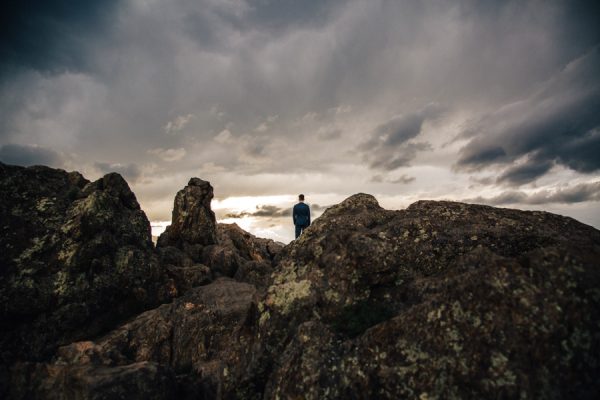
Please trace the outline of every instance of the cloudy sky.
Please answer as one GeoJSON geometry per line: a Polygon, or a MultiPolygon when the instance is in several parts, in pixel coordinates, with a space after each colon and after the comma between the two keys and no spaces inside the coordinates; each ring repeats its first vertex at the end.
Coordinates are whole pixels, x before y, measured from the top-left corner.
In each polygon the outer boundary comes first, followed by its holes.
{"type": "Polygon", "coordinates": [[[525,209],[542,209],[571,216],[600,228],[600,10],[597,1],[544,1],[226,0],[108,0],[100,1],[9,1],[0,17],[0,161],[22,165],[42,164],[81,172],[91,180],[113,170],[124,174],[152,222],[169,220],[174,195],[194,175],[210,181],[216,189],[213,207],[221,221],[238,223],[255,234],[288,242],[294,234],[289,211],[298,193],[305,193],[315,213],[357,192],[373,193],[384,207],[400,209],[419,199],[452,199],[525,209]]]}

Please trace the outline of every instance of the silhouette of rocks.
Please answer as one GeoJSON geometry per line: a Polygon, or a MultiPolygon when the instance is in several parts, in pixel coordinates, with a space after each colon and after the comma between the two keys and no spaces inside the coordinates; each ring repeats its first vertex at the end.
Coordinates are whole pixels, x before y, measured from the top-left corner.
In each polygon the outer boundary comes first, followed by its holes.
{"type": "Polygon", "coordinates": [[[26,168],[0,164],[0,217],[2,234],[0,238],[0,320],[0,361],[5,364],[16,360],[39,360],[49,357],[56,347],[103,331],[125,318],[158,303],[162,288],[159,283],[160,271],[150,238],[150,224],[124,179],[119,174],[109,174],[91,184],[78,173],[38,166],[26,168]]]}

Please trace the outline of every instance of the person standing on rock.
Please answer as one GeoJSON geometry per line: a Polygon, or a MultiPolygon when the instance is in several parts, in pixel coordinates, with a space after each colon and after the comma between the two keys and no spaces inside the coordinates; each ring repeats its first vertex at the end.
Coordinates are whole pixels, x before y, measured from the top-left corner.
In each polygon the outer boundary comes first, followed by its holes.
{"type": "Polygon", "coordinates": [[[308,205],[304,203],[304,195],[300,193],[299,198],[299,202],[293,208],[293,220],[295,227],[295,234],[296,240],[300,235],[310,224],[310,209],[308,205]]]}

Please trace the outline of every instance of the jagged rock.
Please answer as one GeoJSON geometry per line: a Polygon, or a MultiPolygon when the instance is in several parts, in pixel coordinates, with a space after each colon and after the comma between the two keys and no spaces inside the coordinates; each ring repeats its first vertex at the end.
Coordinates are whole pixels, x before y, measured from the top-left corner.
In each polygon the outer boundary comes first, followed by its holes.
{"type": "Polygon", "coordinates": [[[172,222],[160,236],[157,242],[157,247],[163,247],[172,246],[184,251],[195,261],[200,261],[203,247],[209,245],[215,244],[217,240],[216,233],[216,221],[214,213],[210,208],[210,204],[213,197],[213,189],[209,182],[196,178],[191,178],[186,187],[178,192],[175,198],[172,216],[172,222]]]}
{"type": "Polygon", "coordinates": [[[252,331],[256,290],[252,285],[222,278],[210,284],[192,289],[171,304],[166,304],[141,314],[136,318],[94,342],[80,342],[59,348],[56,365],[66,365],[78,372],[77,366],[90,366],[84,371],[95,371],[99,366],[124,368],[130,365],[143,362],[153,362],[168,368],[185,383],[179,385],[182,392],[203,398],[220,398],[225,393],[234,393],[241,375],[245,372],[242,367],[245,363],[241,359],[252,337],[252,331]]]}
{"type": "Polygon", "coordinates": [[[49,357],[57,346],[99,333],[127,317],[157,303],[162,289],[159,283],[160,271],[150,238],[150,224],[124,179],[117,174],[109,174],[91,184],[76,172],[72,173],[40,166],[25,168],[0,164],[0,215],[2,234],[0,238],[0,318],[2,322],[0,330],[0,360],[7,365],[15,360],[40,360],[49,357]]]}
{"type": "MultiPolygon", "coordinates": [[[[273,261],[277,253],[283,248],[282,244],[266,239],[258,238],[243,230],[235,224],[216,224],[215,217],[210,204],[213,197],[213,189],[209,182],[193,177],[186,187],[177,193],[174,204],[172,223],[159,238],[157,244],[157,251],[161,264],[169,267],[169,271],[197,264],[207,265],[213,278],[222,276],[233,277],[238,280],[252,283],[265,289],[269,284],[273,261]]],[[[187,289],[174,279],[173,285],[175,293],[182,293],[187,289]]]]}
{"type": "Polygon", "coordinates": [[[508,398],[596,398],[600,392],[600,328],[600,232],[573,219],[542,212],[530,212],[448,202],[420,201],[401,211],[382,210],[373,197],[361,193],[326,211],[301,237],[281,251],[272,286],[259,307],[258,335],[249,380],[266,382],[264,398],[508,398]]]}
{"type": "Polygon", "coordinates": [[[237,224],[217,224],[217,231],[218,244],[205,248],[203,255],[203,260],[210,268],[216,276],[226,276],[233,277],[237,280],[252,283],[259,287],[266,288],[269,284],[270,275],[273,271],[273,260],[283,247],[283,245],[269,239],[258,238],[242,229],[237,224]]]}

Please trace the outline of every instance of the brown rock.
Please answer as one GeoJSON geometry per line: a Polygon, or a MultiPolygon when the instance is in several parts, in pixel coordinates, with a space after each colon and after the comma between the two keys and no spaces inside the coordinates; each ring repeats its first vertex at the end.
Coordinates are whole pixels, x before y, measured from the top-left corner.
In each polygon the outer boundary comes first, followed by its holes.
{"type": "Polygon", "coordinates": [[[234,393],[241,375],[245,373],[242,358],[252,338],[251,331],[255,307],[256,289],[251,285],[223,278],[210,284],[192,289],[171,303],[146,312],[102,338],[94,342],[75,343],[59,349],[57,363],[61,365],[88,365],[122,366],[143,362],[154,362],[172,369],[185,384],[179,389],[209,398],[214,394],[219,398],[224,393],[234,393]]]}
{"type": "Polygon", "coordinates": [[[597,378],[600,374],[598,321],[600,317],[600,232],[572,219],[541,212],[529,212],[458,203],[421,201],[400,212],[381,209],[370,195],[356,195],[328,210],[297,240],[283,250],[265,300],[258,305],[260,341],[255,348],[254,380],[266,380],[265,398],[496,398],[595,398],[600,392],[597,378]]]}
{"type": "Polygon", "coordinates": [[[135,399],[165,400],[177,397],[176,384],[176,377],[169,368],[150,362],[140,362],[128,365],[111,367],[92,365],[55,365],[35,363],[22,363],[14,366],[11,371],[15,377],[10,392],[10,399],[27,400],[41,399],[48,400],[79,399],[86,400],[135,399]]]}
{"type": "Polygon", "coordinates": [[[153,253],[153,246],[150,239],[150,224],[124,179],[117,174],[109,174],[91,184],[78,173],[38,166],[26,168],[0,164],[0,217],[2,233],[0,237],[0,312],[0,361],[9,365],[14,360],[46,360],[59,345],[94,335],[106,330],[124,319],[160,302],[161,272],[153,253]]]}
{"type": "Polygon", "coordinates": [[[204,249],[203,260],[210,268],[216,276],[226,276],[233,277],[237,280],[251,283],[265,289],[270,283],[270,276],[273,271],[273,262],[276,256],[284,246],[270,239],[259,238],[243,230],[235,224],[218,224],[217,229],[218,244],[204,249]]]}
{"type": "Polygon", "coordinates": [[[158,239],[157,247],[163,247],[172,246],[182,250],[192,257],[193,261],[199,261],[203,246],[211,245],[216,243],[216,218],[210,207],[213,196],[213,189],[209,182],[196,178],[191,178],[186,187],[178,192],[175,198],[172,216],[172,222],[158,239]]]}

